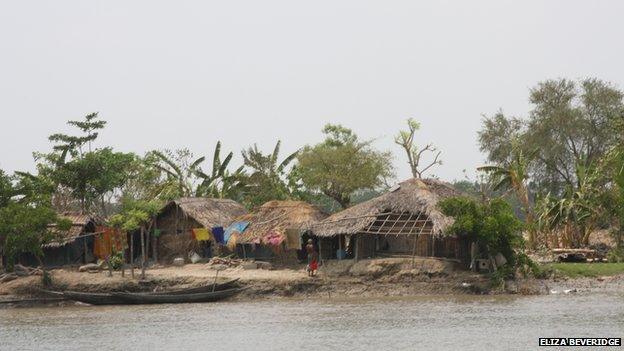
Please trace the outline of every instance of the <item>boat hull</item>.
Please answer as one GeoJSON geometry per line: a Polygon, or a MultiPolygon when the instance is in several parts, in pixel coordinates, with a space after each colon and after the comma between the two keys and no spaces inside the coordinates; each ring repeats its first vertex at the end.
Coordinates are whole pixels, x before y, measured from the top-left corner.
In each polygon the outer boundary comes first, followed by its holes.
{"type": "Polygon", "coordinates": [[[233,296],[242,290],[240,289],[230,289],[226,290],[210,292],[186,294],[171,295],[169,294],[146,294],[124,293],[112,293],[112,295],[127,304],[156,304],[179,303],[187,303],[212,302],[222,300],[233,296]]]}

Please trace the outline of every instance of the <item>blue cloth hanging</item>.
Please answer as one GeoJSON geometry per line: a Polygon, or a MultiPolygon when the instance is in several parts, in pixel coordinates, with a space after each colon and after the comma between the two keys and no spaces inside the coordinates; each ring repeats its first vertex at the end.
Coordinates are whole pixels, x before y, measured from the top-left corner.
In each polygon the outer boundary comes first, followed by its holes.
{"type": "Polygon", "coordinates": [[[231,235],[236,232],[242,234],[244,230],[248,227],[249,223],[248,221],[238,221],[240,222],[235,222],[233,223],[225,229],[224,236],[224,240],[227,244],[231,235]]]}
{"type": "Polygon", "coordinates": [[[213,227],[212,229],[212,233],[216,243],[221,244],[225,244],[224,237],[224,231],[223,227],[219,226],[217,227],[213,227]]]}

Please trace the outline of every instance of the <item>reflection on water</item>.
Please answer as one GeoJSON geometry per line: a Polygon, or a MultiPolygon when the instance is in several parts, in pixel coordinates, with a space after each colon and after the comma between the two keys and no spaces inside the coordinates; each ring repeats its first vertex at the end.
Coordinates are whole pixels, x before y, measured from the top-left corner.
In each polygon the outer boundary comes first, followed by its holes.
{"type": "Polygon", "coordinates": [[[379,299],[333,299],[303,300],[287,299],[274,301],[209,303],[204,304],[132,306],[81,306],[58,308],[0,309],[0,349],[74,350],[97,349],[124,350],[236,350],[243,349],[266,350],[347,350],[351,349],[368,350],[461,349],[468,350],[498,349],[515,350],[537,349],[537,337],[589,336],[623,337],[624,331],[624,296],[620,294],[564,295],[525,297],[492,297],[458,296],[379,299]]]}

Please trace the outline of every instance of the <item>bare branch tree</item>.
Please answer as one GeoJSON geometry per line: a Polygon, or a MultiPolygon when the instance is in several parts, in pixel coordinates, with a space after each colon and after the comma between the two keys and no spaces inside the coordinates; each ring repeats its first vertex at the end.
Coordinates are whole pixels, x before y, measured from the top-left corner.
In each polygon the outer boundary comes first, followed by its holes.
{"type": "Polygon", "coordinates": [[[417,145],[414,145],[414,140],[415,132],[420,129],[420,123],[411,118],[407,120],[409,131],[400,131],[395,137],[395,143],[400,146],[405,150],[408,157],[408,162],[414,178],[422,178],[423,174],[434,166],[443,164],[440,158],[441,151],[439,151],[431,144],[426,145],[420,150],[417,145]],[[423,165],[423,157],[427,153],[431,153],[435,155],[432,161],[423,165]]]}

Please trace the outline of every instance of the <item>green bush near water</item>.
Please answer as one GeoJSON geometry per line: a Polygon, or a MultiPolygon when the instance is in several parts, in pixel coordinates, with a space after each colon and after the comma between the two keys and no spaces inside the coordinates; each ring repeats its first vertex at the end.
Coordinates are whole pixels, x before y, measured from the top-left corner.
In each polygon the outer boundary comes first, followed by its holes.
{"type": "Polygon", "coordinates": [[[620,274],[624,274],[624,262],[618,263],[556,263],[544,264],[542,267],[546,269],[551,269],[563,275],[571,278],[584,277],[590,277],[611,276],[620,274]]]}

